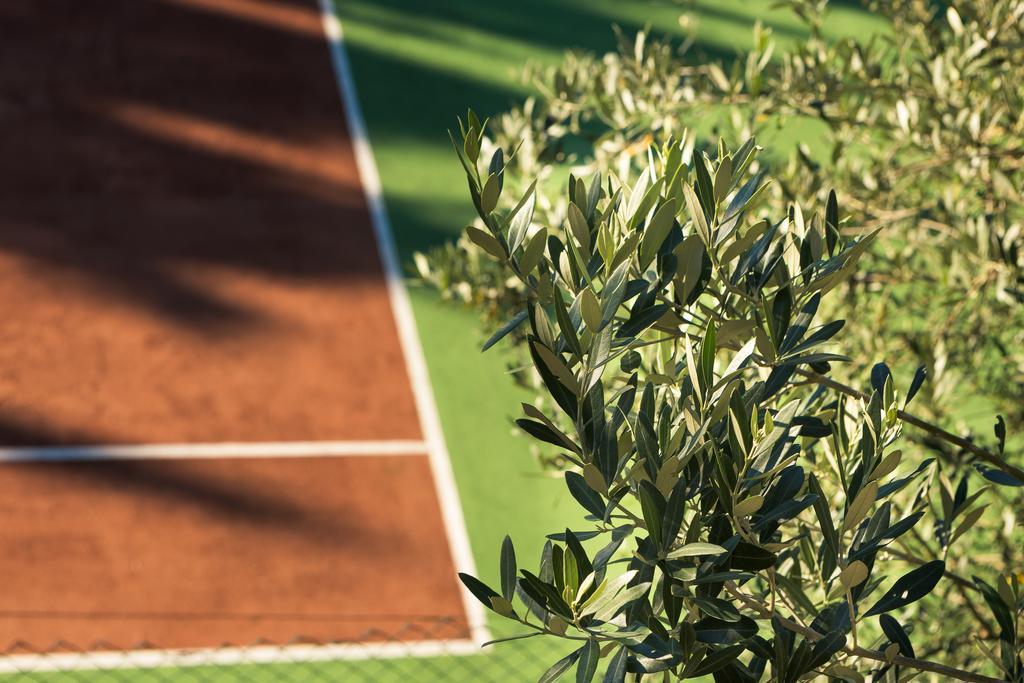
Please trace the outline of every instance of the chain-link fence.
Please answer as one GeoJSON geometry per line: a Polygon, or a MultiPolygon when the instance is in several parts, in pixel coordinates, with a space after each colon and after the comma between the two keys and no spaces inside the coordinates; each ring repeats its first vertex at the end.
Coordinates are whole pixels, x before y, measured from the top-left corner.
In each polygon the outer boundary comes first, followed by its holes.
{"type": "MultiPolygon", "coordinates": [[[[416,683],[438,681],[465,683],[536,681],[542,671],[568,651],[567,643],[540,637],[483,647],[471,641],[449,639],[453,621],[441,618],[408,624],[393,630],[370,629],[358,641],[316,642],[300,636],[287,643],[256,642],[242,646],[227,644],[214,648],[186,649],[162,649],[159,643],[142,642],[132,646],[99,642],[86,647],[61,641],[44,646],[23,642],[13,643],[0,654],[0,683],[19,681],[47,683],[81,682],[86,683],[217,683],[282,681],[298,683],[326,681],[352,683],[416,683]]],[[[516,635],[507,624],[496,622],[490,633],[495,638],[516,635]]]]}

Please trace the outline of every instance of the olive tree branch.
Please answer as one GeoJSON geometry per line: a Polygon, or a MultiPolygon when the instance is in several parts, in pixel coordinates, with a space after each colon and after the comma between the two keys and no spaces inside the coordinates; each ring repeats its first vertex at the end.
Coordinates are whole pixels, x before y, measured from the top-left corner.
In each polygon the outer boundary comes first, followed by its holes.
{"type": "MultiPolygon", "coordinates": [[[[842,649],[849,654],[858,657],[942,675],[953,679],[975,683],[1001,683],[1001,679],[991,677],[959,669],[934,662],[898,655],[891,657],[882,652],[853,645],[842,649]]],[[[763,617],[767,618],[772,616],[769,609],[760,602],[739,590],[730,582],[726,582],[725,587],[730,594],[763,617]]],[[[784,628],[801,635],[813,642],[825,637],[821,633],[776,613],[775,617],[784,628]]]]}
{"type": "MultiPolygon", "coordinates": [[[[971,441],[947,431],[927,421],[901,410],[897,410],[898,416],[905,422],[914,426],[931,435],[955,445],[1021,481],[1024,482],[1024,471],[971,441]]],[[[870,399],[869,395],[833,379],[810,370],[798,368],[797,373],[821,385],[826,386],[850,396],[866,401],[870,399]]]]}

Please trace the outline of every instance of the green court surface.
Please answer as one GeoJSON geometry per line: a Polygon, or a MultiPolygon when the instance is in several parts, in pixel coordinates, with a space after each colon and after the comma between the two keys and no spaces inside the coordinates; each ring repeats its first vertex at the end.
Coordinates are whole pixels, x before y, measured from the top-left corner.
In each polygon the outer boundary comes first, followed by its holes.
{"type": "MultiPolygon", "coordinates": [[[[570,47],[604,52],[615,47],[612,23],[630,33],[648,26],[656,33],[682,36],[678,17],[688,10],[700,16],[699,40],[706,55],[727,60],[750,45],[750,30],[757,16],[782,39],[799,37],[798,21],[785,11],[769,10],[769,1],[687,2],[631,0],[437,0],[346,0],[336,3],[401,260],[406,265],[414,252],[456,237],[472,214],[462,173],[445,132],[469,106],[486,115],[502,112],[530,93],[518,76],[527,60],[554,63],[570,47]]],[[[412,288],[412,302],[480,576],[492,584],[497,582],[498,548],[506,532],[514,538],[521,564],[534,564],[544,533],[581,520],[560,479],[544,475],[529,454],[529,440],[515,435],[512,421],[527,393],[515,387],[506,372],[500,350],[478,352],[484,335],[476,313],[441,302],[433,293],[412,288]]],[[[537,639],[496,646],[487,654],[450,658],[429,658],[164,669],[21,674],[14,679],[38,681],[462,681],[532,681],[565,649],[562,644],[537,639]]],[[[852,3],[834,3],[845,19],[835,23],[852,32],[878,26],[852,3]]],[[[493,622],[494,635],[509,635],[509,624],[493,622]]]]}

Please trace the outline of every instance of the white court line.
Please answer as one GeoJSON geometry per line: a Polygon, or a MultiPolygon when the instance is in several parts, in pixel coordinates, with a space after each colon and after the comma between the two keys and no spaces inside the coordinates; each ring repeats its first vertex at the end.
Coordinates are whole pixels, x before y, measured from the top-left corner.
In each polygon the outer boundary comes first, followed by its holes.
{"type": "MultiPolygon", "coordinates": [[[[452,466],[445,442],[411,305],[404,284],[391,227],[384,200],[382,187],[359,102],[356,86],[344,44],[342,27],[330,0],[319,0],[322,15],[350,135],[352,139],[361,182],[365,193],[385,274],[387,286],[422,427],[428,446],[428,453],[454,565],[457,570],[476,575],[475,562],[472,554],[452,466]]],[[[459,585],[473,640],[480,645],[490,639],[483,607],[464,587],[459,585]]]]}
{"type": "Polygon", "coordinates": [[[27,673],[92,669],[122,669],[216,665],[221,666],[253,664],[319,662],[337,660],[361,660],[381,658],[426,657],[480,654],[478,643],[469,640],[437,641],[424,640],[419,642],[397,643],[326,644],[185,649],[109,651],[14,655],[0,656],[0,673],[27,673]]]}
{"type": "Polygon", "coordinates": [[[186,443],[174,444],[133,444],[0,448],[0,462],[42,462],[108,460],[232,458],[304,458],[321,456],[338,457],[421,455],[429,453],[427,443],[420,440],[379,440],[375,441],[331,441],[186,443]]]}

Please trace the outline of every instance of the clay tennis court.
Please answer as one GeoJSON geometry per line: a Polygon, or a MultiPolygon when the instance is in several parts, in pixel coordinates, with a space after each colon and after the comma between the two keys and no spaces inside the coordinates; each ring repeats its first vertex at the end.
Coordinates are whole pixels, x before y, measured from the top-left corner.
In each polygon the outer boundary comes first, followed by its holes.
{"type": "Polygon", "coordinates": [[[8,0],[0,5],[0,125],[5,160],[0,168],[0,454],[0,649],[20,640],[44,651],[63,641],[78,646],[193,648],[302,638],[319,642],[384,637],[417,622],[431,638],[465,638],[469,632],[424,429],[343,110],[316,0],[8,0]]]}

